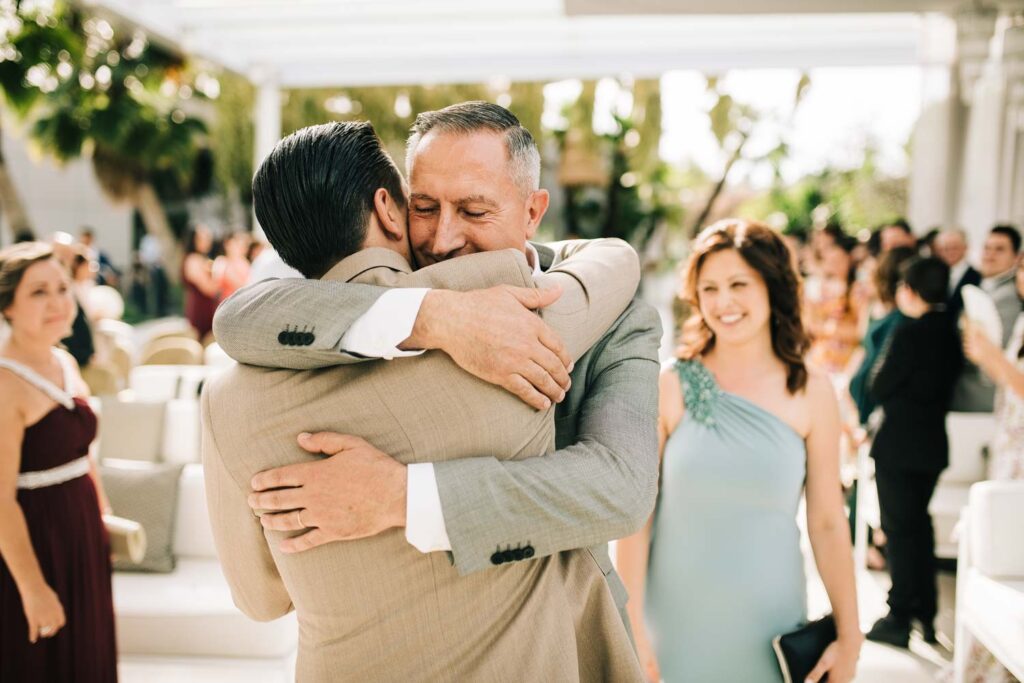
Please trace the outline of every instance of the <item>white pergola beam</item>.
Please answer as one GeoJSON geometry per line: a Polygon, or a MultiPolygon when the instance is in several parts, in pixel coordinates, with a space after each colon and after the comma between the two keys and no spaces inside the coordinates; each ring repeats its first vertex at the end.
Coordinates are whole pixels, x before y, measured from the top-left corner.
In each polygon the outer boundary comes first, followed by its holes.
{"type": "Polygon", "coordinates": [[[760,13],[765,14],[793,14],[919,12],[949,11],[965,4],[963,0],[717,0],[711,5],[705,0],[612,0],[565,0],[566,14],[570,16],[597,15],[628,15],[648,14],[671,15],[687,14],[696,15],[713,13],[723,15],[760,13]]]}
{"type": "MultiPolygon", "coordinates": [[[[519,81],[630,74],[640,77],[658,76],[668,70],[691,69],[713,72],[737,68],[907,65],[931,62],[921,43],[921,14],[817,14],[802,16],[565,16],[562,0],[524,0],[514,3],[481,3],[474,0],[439,0],[435,2],[352,0],[102,0],[98,3],[143,26],[172,38],[185,52],[249,76],[272,68],[280,88],[355,86],[487,81],[498,75],[519,81]]],[[[834,1],[813,4],[820,10],[848,11],[863,4],[834,1]]],[[[749,2],[745,5],[764,12],[785,4],[773,0],[749,2]]],[[[931,7],[936,3],[892,1],[886,7],[931,7]]]]}

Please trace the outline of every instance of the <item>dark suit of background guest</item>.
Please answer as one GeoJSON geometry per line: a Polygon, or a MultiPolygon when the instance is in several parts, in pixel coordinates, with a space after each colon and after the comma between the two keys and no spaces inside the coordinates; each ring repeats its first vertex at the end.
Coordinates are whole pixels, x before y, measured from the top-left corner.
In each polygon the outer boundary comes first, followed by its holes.
{"type": "Polygon", "coordinates": [[[919,618],[929,625],[934,618],[937,608],[933,528],[928,506],[940,473],[948,464],[948,443],[945,422],[954,386],[963,364],[961,345],[954,318],[944,312],[929,311],[920,318],[908,320],[893,333],[891,346],[872,384],[872,392],[884,410],[885,418],[872,444],[871,455],[875,461],[882,529],[888,537],[888,559],[892,580],[889,601],[892,616],[903,619],[919,618]]]}
{"type": "Polygon", "coordinates": [[[980,286],[982,279],[981,274],[975,269],[969,265],[957,282],[953,283],[947,307],[947,310],[954,319],[958,318],[963,308],[962,288],[966,285],[980,286]]]}
{"type": "Polygon", "coordinates": [[[75,359],[79,366],[83,368],[87,366],[93,357],[95,350],[92,328],[81,304],[76,297],[77,313],[72,325],[71,335],[62,340],[62,344],[75,359]]]}

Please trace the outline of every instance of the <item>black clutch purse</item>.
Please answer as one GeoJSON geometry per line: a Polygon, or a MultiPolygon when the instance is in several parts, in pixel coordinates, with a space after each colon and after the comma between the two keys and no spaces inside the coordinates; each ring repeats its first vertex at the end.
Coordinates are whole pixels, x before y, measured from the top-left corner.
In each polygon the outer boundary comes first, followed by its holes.
{"type": "MultiPolygon", "coordinates": [[[[836,640],[837,635],[835,623],[832,613],[809,623],[794,631],[773,638],[773,645],[785,683],[803,683],[808,675],[816,665],[827,647],[836,640]]],[[[821,679],[821,683],[825,683],[828,678],[827,674],[821,679]]]]}

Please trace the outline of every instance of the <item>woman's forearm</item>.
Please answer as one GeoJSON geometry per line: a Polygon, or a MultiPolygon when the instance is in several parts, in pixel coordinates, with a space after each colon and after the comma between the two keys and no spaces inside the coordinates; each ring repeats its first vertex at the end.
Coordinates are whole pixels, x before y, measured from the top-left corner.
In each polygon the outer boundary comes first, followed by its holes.
{"type": "Polygon", "coordinates": [[[849,530],[844,518],[832,519],[817,527],[809,521],[809,535],[817,569],[827,592],[836,622],[838,637],[843,638],[852,637],[861,638],[856,590],[856,583],[849,530]]]}
{"type": "Polygon", "coordinates": [[[994,354],[981,359],[979,364],[984,373],[997,385],[1011,390],[1019,397],[1024,398],[1024,374],[1002,353],[994,354]]]}
{"type": "Polygon", "coordinates": [[[22,509],[15,499],[9,498],[0,502],[0,553],[21,593],[25,593],[27,589],[47,584],[30,540],[28,529],[22,509]]]}

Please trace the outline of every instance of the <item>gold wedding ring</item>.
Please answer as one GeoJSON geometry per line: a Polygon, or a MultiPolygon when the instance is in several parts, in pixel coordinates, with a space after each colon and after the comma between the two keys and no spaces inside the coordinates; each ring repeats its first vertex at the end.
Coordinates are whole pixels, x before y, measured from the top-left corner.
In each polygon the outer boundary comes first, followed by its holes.
{"type": "Polygon", "coordinates": [[[52,627],[47,626],[43,627],[40,627],[39,631],[40,635],[45,637],[51,635],[54,630],[52,627]]]}

